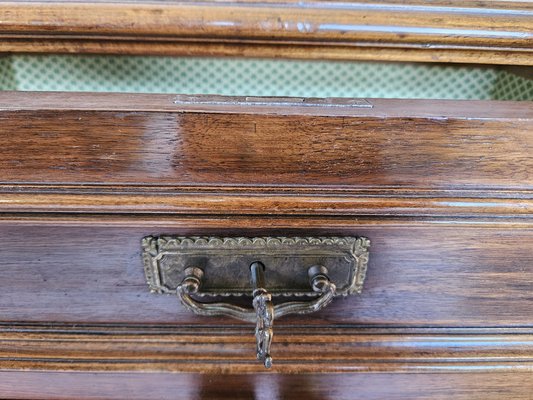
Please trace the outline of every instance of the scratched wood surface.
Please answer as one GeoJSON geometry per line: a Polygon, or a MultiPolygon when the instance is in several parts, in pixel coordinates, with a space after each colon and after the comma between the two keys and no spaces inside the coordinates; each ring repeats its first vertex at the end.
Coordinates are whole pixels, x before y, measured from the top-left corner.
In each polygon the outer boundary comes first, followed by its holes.
{"type": "MultiPolygon", "coordinates": [[[[533,186],[533,141],[530,133],[533,128],[533,102],[469,102],[410,100],[370,100],[371,108],[325,106],[311,107],[298,104],[285,106],[273,105],[248,106],[245,98],[224,100],[218,105],[212,97],[200,97],[199,104],[174,104],[172,96],[158,96],[55,94],[9,92],[0,94],[0,120],[5,134],[0,152],[1,183],[100,185],[151,185],[205,188],[216,186],[246,187],[259,191],[267,187],[313,187],[319,190],[369,189],[442,190],[482,189],[499,190],[531,190],[533,186]],[[108,104],[114,111],[105,110],[108,104]]],[[[10,201],[2,203],[2,207],[10,207],[10,201]]]]}
{"type": "Polygon", "coordinates": [[[107,1],[85,2],[53,1],[8,1],[0,3],[0,52],[137,54],[256,57],[318,59],[407,61],[533,65],[533,8],[529,1],[469,1],[460,0],[424,1],[373,0],[332,2],[328,1],[301,2],[293,0],[275,1],[107,1]]]}
{"type": "Polygon", "coordinates": [[[1,321],[62,322],[194,324],[201,325],[220,324],[229,325],[239,323],[228,318],[198,317],[183,308],[175,297],[149,293],[141,261],[141,238],[146,235],[167,233],[186,234],[263,235],[289,232],[298,235],[328,234],[365,235],[372,241],[367,278],[362,295],[339,299],[323,311],[303,316],[287,317],[276,322],[277,326],[294,323],[329,326],[360,324],[411,326],[532,326],[531,297],[533,286],[533,223],[528,223],[446,222],[438,220],[421,225],[407,222],[336,220],[316,220],[283,218],[284,229],[273,230],[264,220],[234,220],[230,225],[225,217],[207,220],[167,217],[168,222],[149,220],[139,223],[132,219],[116,223],[104,216],[95,217],[89,224],[80,219],[71,219],[67,222],[2,222],[0,237],[3,247],[1,269],[2,301],[0,305],[1,321]]]}

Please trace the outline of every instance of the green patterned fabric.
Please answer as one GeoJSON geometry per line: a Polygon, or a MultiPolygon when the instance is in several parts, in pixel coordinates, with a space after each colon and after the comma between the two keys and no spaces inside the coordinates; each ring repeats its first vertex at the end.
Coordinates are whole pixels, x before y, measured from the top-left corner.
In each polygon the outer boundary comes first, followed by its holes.
{"type": "Polygon", "coordinates": [[[517,76],[497,67],[457,66],[441,64],[408,64],[355,62],[268,60],[216,58],[187,58],[120,56],[41,55],[13,55],[0,58],[0,90],[77,91],[206,94],[267,96],[413,98],[533,100],[533,81],[517,76]]]}
{"type": "Polygon", "coordinates": [[[12,63],[10,57],[0,57],[0,90],[17,90],[17,81],[15,76],[15,72],[12,67],[12,63]]]}

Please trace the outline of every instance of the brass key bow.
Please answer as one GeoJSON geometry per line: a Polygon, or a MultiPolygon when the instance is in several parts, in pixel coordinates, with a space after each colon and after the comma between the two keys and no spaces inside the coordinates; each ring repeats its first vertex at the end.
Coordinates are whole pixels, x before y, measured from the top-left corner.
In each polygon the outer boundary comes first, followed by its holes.
{"type": "Polygon", "coordinates": [[[252,280],[252,284],[254,288],[253,295],[253,305],[256,315],[256,330],[255,328],[257,359],[263,362],[264,366],[269,369],[272,365],[272,358],[270,355],[270,350],[273,334],[274,308],[271,295],[264,287],[264,274],[265,268],[263,263],[255,262],[250,265],[252,280]]]}

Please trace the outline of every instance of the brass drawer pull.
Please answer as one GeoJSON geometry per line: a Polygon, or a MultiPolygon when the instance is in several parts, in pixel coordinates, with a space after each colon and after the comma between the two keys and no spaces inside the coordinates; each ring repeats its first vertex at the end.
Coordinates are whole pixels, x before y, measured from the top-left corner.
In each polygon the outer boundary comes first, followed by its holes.
{"type": "Polygon", "coordinates": [[[185,307],[197,314],[210,316],[221,315],[229,316],[243,321],[256,323],[257,358],[264,362],[265,367],[270,368],[272,361],[270,354],[270,347],[272,340],[274,318],[279,318],[285,315],[294,314],[304,314],[320,310],[331,302],[335,294],[336,287],[329,279],[327,275],[327,269],[321,266],[314,266],[309,268],[310,282],[312,289],[320,295],[312,301],[291,302],[283,303],[273,306],[272,301],[272,296],[265,287],[264,282],[265,266],[259,262],[255,262],[250,265],[252,281],[254,289],[252,293],[253,299],[252,303],[253,309],[246,308],[220,302],[212,303],[204,303],[194,300],[191,295],[198,294],[202,282],[203,272],[199,267],[186,268],[184,281],[176,288],[177,296],[185,307]]]}
{"type": "Polygon", "coordinates": [[[235,238],[203,237],[150,237],[143,238],[143,256],[147,282],[154,293],[176,293],[182,304],[196,314],[209,316],[224,315],[256,324],[257,357],[268,369],[272,364],[270,350],[273,334],[273,320],[291,314],[304,314],[317,311],[328,305],[335,296],[352,294],[361,292],[367,268],[369,240],[362,237],[293,237],[235,238]],[[231,296],[252,296],[251,307],[247,308],[221,301],[209,302],[204,299],[231,296]],[[273,303],[273,297],[305,297],[309,300],[273,303]]]}

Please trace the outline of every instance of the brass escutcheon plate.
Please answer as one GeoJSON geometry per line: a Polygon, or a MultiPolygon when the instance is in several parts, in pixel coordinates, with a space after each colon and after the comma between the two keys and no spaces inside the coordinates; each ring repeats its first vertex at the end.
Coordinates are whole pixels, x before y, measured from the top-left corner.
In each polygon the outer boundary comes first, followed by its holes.
{"type": "Polygon", "coordinates": [[[143,258],[146,280],[152,292],[161,293],[175,293],[177,287],[185,277],[184,270],[189,267],[197,267],[203,270],[204,274],[200,296],[251,295],[253,290],[250,280],[250,265],[254,262],[258,261],[265,265],[265,286],[273,295],[296,296],[316,296],[309,284],[308,268],[315,265],[321,265],[327,268],[329,277],[336,287],[336,295],[347,295],[361,292],[367,268],[370,241],[364,237],[217,237],[149,236],[142,239],[143,258]]]}

